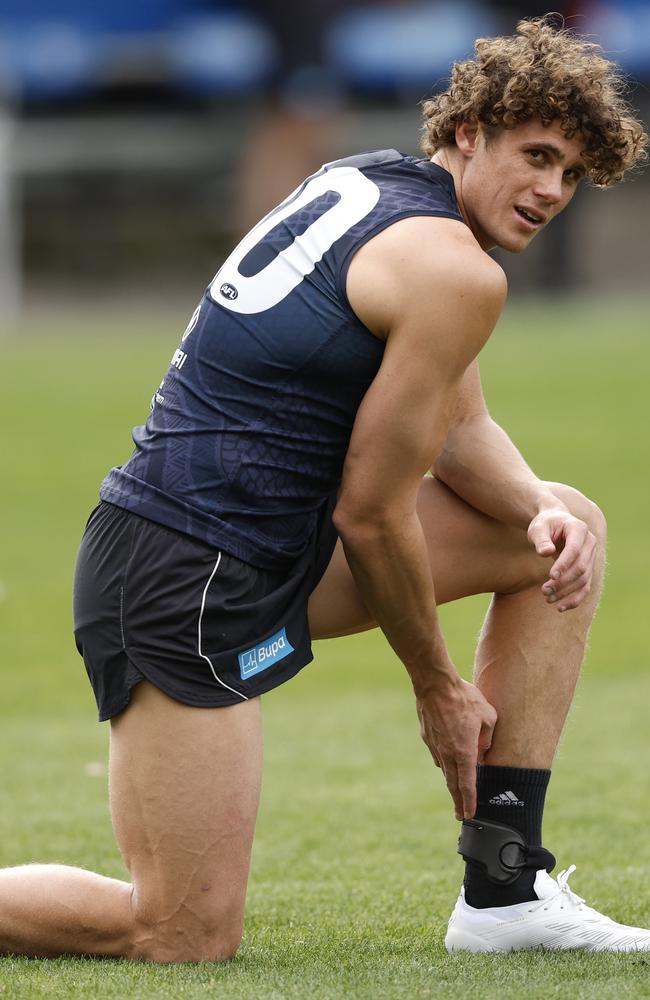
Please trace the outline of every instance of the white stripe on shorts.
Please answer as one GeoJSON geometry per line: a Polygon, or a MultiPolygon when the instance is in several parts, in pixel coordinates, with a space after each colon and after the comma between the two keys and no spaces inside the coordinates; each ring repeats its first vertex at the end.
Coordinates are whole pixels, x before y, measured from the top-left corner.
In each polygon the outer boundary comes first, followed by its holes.
{"type": "Polygon", "coordinates": [[[202,650],[202,621],[208,589],[218,569],[221,559],[222,553],[219,552],[218,558],[210,576],[203,591],[200,613],[198,623],[198,653],[200,657],[207,661],[215,679],[222,687],[234,693],[244,700],[249,700],[247,696],[229,686],[219,678],[210,659],[202,650]]]}

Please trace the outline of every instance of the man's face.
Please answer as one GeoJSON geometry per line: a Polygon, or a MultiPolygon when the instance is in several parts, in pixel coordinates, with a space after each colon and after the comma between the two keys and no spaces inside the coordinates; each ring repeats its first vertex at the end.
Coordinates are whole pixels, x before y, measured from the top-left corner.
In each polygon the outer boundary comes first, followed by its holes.
{"type": "Polygon", "coordinates": [[[579,134],[568,140],[556,121],[545,127],[537,118],[511,129],[502,129],[486,141],[486,133],[480,126],[476,132],[471,126],[460,126],[457,135],[457,143],[462,154],[463,167],[459,195],[461,206],[473,232],[483,249],[499,246],[512,252],[519,252],[526,248],[535,235],[568,205],[586,171],[583,159],[584,141],[579,134]]]}

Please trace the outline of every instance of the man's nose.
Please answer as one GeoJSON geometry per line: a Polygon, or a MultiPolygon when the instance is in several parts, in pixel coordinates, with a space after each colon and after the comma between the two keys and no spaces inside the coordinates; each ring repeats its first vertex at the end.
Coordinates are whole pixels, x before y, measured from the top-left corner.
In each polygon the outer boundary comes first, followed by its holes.
{"type": "Polygon", "coordinates": [[[563,196],[563,171],[560,169],[545,172],[544,176],[538,180],[534,187],[533,191],[536,196],[550,204],[555,205],[561,201],[563,196]]]}

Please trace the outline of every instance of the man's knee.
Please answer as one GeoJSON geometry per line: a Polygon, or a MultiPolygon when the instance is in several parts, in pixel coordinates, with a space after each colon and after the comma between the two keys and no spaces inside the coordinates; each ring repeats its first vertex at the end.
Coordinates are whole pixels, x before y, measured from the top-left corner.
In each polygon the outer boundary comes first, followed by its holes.
{"type": "Polygon", "coordinates": [[[134,902],[133,911],[133,930],[132,957],[140,960],[167,964],[228,961],[234,957],[240,945],[243,927],[243,907],[237,905],[229,906],[217,905],[209,910],[188,900],[170,915],[156,914],[134,902]]]}
{"type": "Polygon", "coordinates": [[[223,962],[231,960],[236,955],[241,939],[241,935],[227,935],[219,932],[212,936],[205,936],[200,939],[182,940],[170,942],[166,937],[162,939],[154,938],[143,942],[135,949],[132,957],[144,961],[162,964],[175,964],[209,962],[223,962]]]}
{"type": "Polygon", "coordinates": [[[235,957],[241,941],[241,930],[220,928],[198,934],[185,934],[181,928],[168,928],[162,933],[151,931],[142,933],[142,928],[133,948],[131,958],[162,964],[173,964],[207,962],[225,962],[235,957]]]}

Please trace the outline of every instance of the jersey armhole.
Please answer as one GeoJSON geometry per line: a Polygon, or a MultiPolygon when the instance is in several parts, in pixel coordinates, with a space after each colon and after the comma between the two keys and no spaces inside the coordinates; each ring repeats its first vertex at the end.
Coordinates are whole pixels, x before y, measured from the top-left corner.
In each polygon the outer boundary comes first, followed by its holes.
{"type": "Polygon", "coordinates": [[[361,322],[349,302],[346,289],[347,275],[352,258],[368,241],[393,224],[405,218],[416,217],[433,217],[448,218],[458,222],[463,225],[467,225],[458,214],[441,210],[424,210],[418,211],[408,210],[394,215],[380,222],[361,237],[347,252],[341,262],[336,280],[337,291],[344,307],[348,309],[359,323],[361,322]]]}

